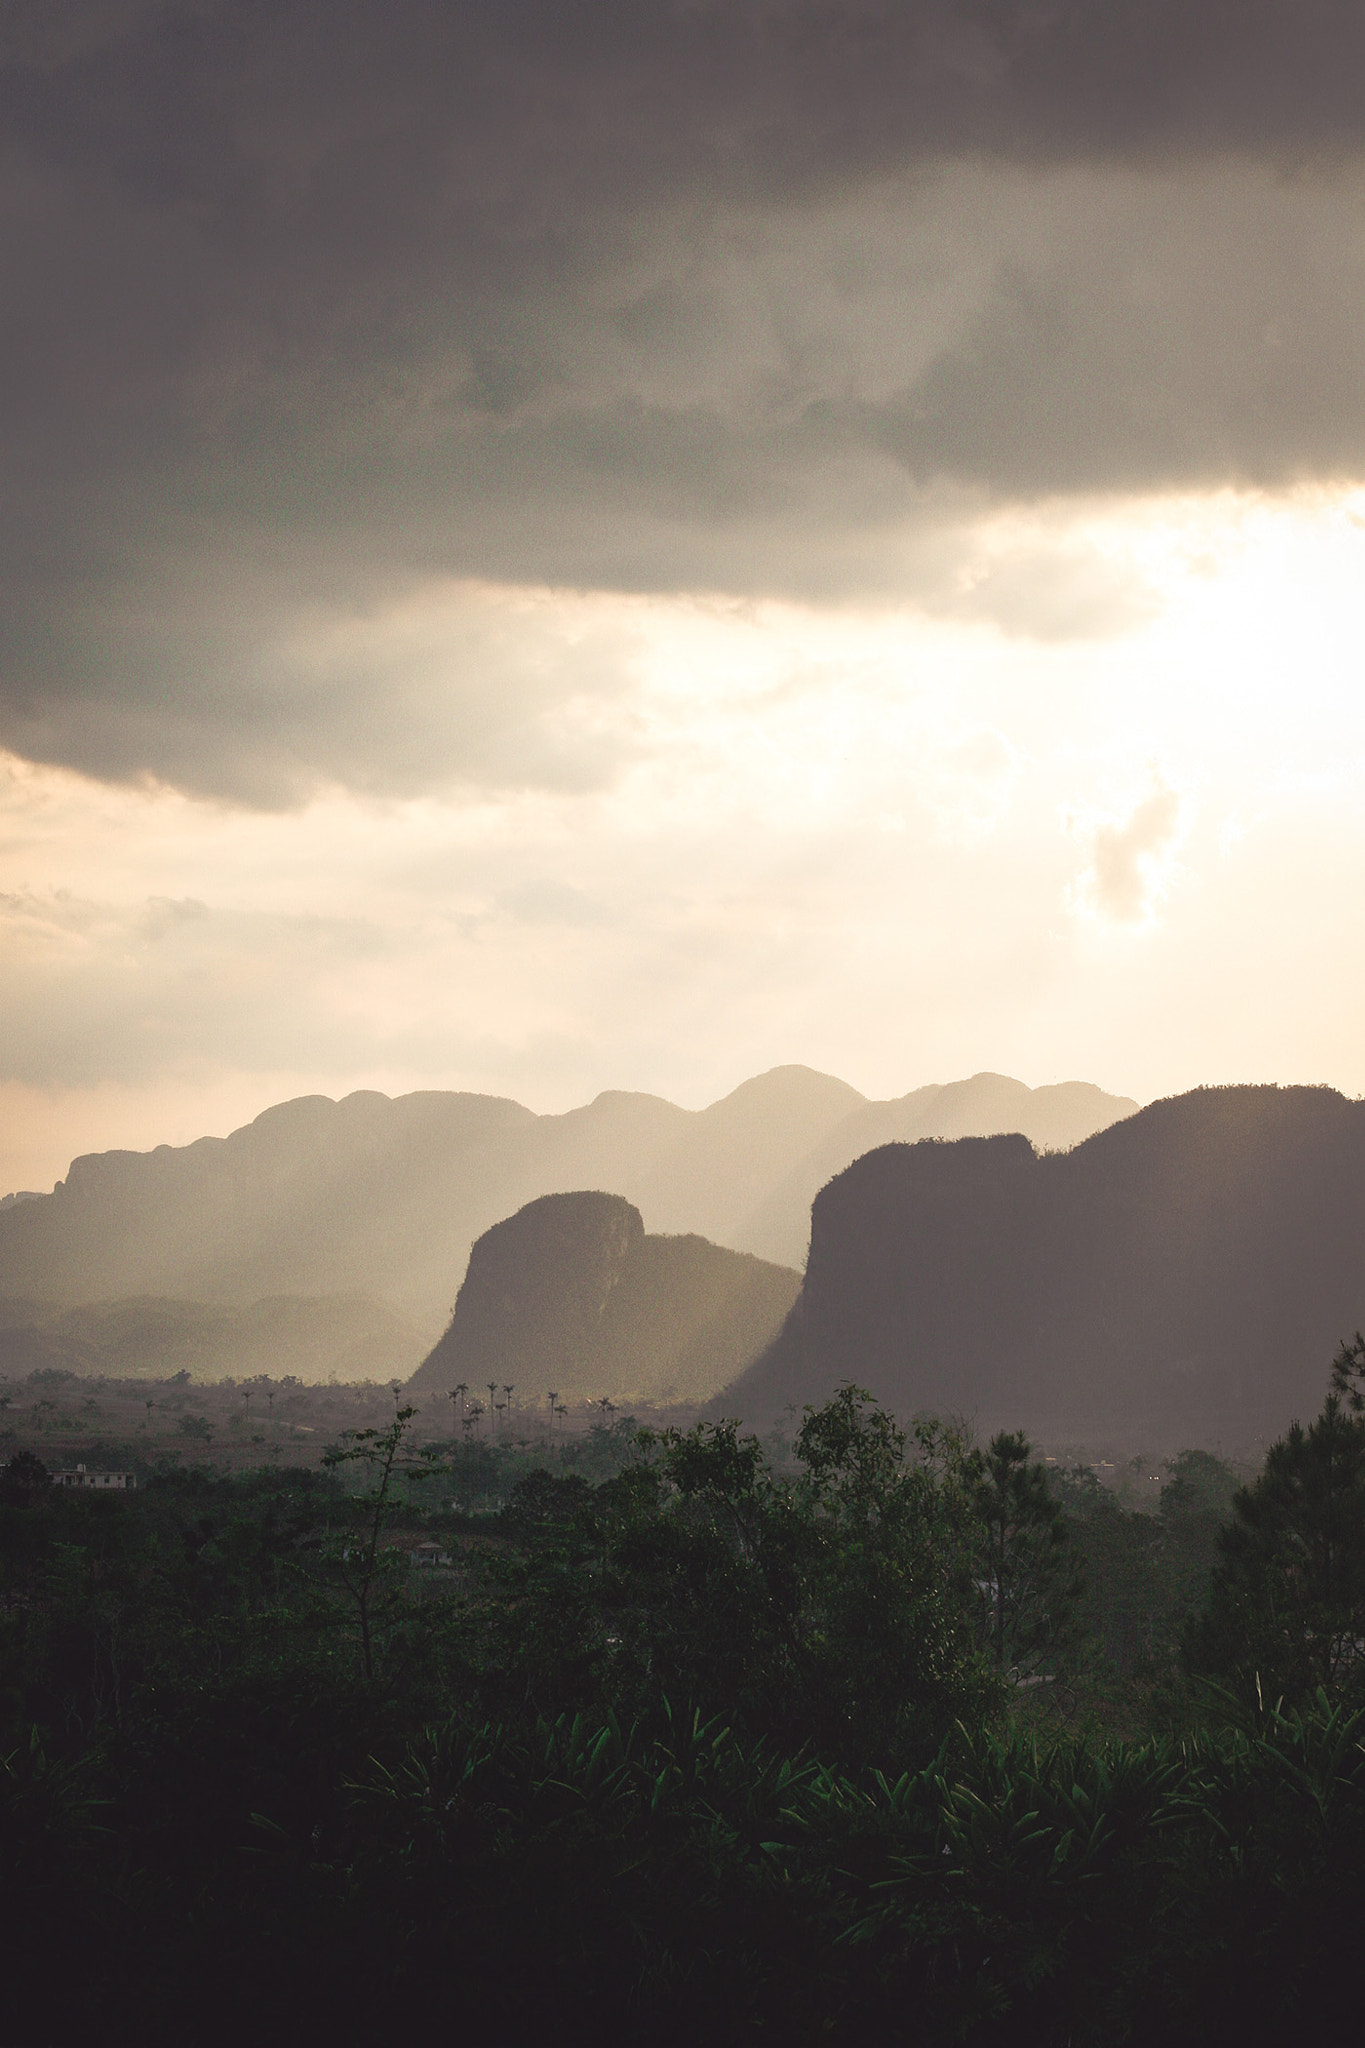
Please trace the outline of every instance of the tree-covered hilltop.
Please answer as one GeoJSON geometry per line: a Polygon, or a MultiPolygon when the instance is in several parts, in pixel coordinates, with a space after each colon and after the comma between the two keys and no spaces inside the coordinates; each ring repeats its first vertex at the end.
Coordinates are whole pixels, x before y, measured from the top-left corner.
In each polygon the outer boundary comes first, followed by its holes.
{"type": "Polygon", "coordinates": [[[725,1423],[640,1431],[628,1418],[543,1448],[416,1438],[409,1409],[357,1421],[318,1469],[156,1470],[128,1497],[56,1490],[30,1450],[0,1474],[1,1697],[6,2019],[15,2040],[61,2042],[97,2028],[110,2041],[391,2040],[440,2025],[471,2041],[966,2043],[1268,2042],[1337,2022],[1352,1983],[1354,1899],[1365,1862],[1365,1418],[1358,1408],[1365,1342],[1341,1352],[1323,1416],[1275,1446],[1251,1485],[1204,1452],[1173,1459],[1149,1513],[1082,1473],[1045,1468],[1014,1432],[979,1447],[940,1423],[905,1428],[852,1385],[766,1445],[725,1423]]]}

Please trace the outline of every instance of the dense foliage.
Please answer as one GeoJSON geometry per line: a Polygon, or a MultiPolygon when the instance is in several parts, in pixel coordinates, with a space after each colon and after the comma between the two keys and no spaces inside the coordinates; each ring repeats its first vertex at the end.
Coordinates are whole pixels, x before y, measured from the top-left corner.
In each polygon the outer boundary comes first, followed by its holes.
{"type": "Polygon", "coordinates": [[[514,1477],[478,1446],[413,1446],[407,1413],[351,1433],[323,1471],[165,1472],[132,1497],[63,1494],[24,1456],[0,1474],[1,1784],[9,2036],[18,2041],[400,2040],[437,2024],[467,2041],[1079,2043],[1269,2041],[1334,2021],[1349,1992],[1353,1899],[1365,1866],[1365,1721],[1355,1698],[1357,1636],[1365,1637],[1365,1431],[1348,1378],[1310,1429],[1290,1433],[1249,1488],[1202,1452],[1174,1461],[1156,1514],[1129,1512],[1089,1474],[1048,1475],[1015,1435],[978,1450],[933,1423],[905,1431],[852,1387],[807,1417],[785,1461],[728,1426],[651,1433],[620,1426],[514,1477]]]}

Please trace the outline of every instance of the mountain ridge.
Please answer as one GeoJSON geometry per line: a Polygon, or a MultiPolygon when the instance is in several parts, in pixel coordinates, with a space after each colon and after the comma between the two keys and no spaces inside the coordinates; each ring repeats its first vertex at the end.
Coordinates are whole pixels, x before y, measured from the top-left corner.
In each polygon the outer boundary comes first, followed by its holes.
{"type": "MultiPolygon", "coordinates": [[[[637,1205],[651,1234],[690,1234],[788,1266],[800,1263],[807,1239],[798,1195],[824,1161],[838,1128],[873,1106],[843,1081],[792,1065],[753,1078],[702,1110],[690,1111],[643,1092],[603,1091],[590,1104],[543,1117],[508,1098],[429,1090],[395,1098],[360,1090],[338,1101],[314,1095],[274,1105],[227,1137],[203,1137],[186,1146],[79,1155],[53,1193],[0,1210],[0,1293],[70,1306],[145,1295],[243,1306],[279,1294],[319,1297],[359,1292],[387,1303],[433,1340],[444,1326],[473,1242],[492,1225],[542,1194],[605,1187],[637,1205]],[[750,1226],[785,1187],[785,1224],[750,1226]]],[[[965,1081],[960,1113],[967,1116],[974,1090],[984,1119],[999,1121],[998,1089],[965,1081]]],[[[1128,1099],[1100,1095],[1093,1109],[1100,1121],[1131,1113],[1128,1099]]],[[[1037,1093],[1013,1082],[1021,1118],[1037,1093]]]]}

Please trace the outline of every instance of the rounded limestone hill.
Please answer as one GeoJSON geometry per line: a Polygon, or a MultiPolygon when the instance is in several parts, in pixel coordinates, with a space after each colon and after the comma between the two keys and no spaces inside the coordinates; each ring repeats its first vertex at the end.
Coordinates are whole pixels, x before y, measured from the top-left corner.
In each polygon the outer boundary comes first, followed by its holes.
{"type": "Polygon", "coordinates": [[[566,1401],[609,1397],[663,1403],[705,1401],[771,1343],[800,1291],[800,1276],[790,1269],[715,1245],[697,1235],[647,1236],[639,1210],[618,1194],[587,1190],[541,1196],[487,1231],[475,1242],[449,1327],[409,1383],[415,1392],[513,1385],[529,1403],[553,1386],[566,1401]]]}

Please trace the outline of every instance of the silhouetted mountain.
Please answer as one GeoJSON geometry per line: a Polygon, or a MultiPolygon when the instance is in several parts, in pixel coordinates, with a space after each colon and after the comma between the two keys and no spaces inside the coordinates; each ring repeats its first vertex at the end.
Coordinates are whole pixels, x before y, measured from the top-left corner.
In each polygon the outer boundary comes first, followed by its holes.
{"type": "Polygon", "coordinates": [[[653,1096],[613,1092],[562,1116],[540,1116],[503,1098],[427,1091],[395,1099],[364,1091],[338,1102],[312,1096],[276,1106],[228,1137],[145,1153],[113,1152],[77,1158],[53,1194],[11,1204],[0,1213],[0,1294],[67,1305],[150,1296],[246,1306],[265,1297],[363,1294],[413,1319],[429,1344],[441,1329],[475,1237],[538,1195],[597,1186],[615,1189],[638,1207],[651,1231],[687,1232],[794,1264],[805,1254],[808,1194],[861,1146],[912,1127],[884,1119],[917,1115],[913,1136],[934,1128],[935,1102],[954,1130],[999,1127],[1003,1115],[1050,1143],[1128,1114],[1133,1105],[1095,1090],[1030,1090],[989,1076],[908,1097],[905,1104],[871,1105],[844,1083],[802,1067],[784,1067],[745,1083],[722,1101],[692,1113],[653,1096]],[[1052,1116],[1053,1099],[1075,1095],[1070,1122],[1052,1116]]]}
{"type": "MultiPolygon", "coordinates": [[[[801,1066],[779,1068],[742,1084],[728,1096],[689,1117],[676,1136],[635,1179],[613,1180],[640,1206],[652,1229],[663,1232],[698,1231],[716,1241],[755,1251],[760,1247],[741,1242],[751,1217],[852,1114],[866,1106],[865,1098],[844,1082],[801,1066]]],[[[780,1263],[796,1264],[805,1253],[809,1205],[807,1200],[797,1244],[780,1263]]]]}
{"type": "Polygon", "coordinates": [[[822,1190],[814,1203],[810,1255],[801,1298],[776,1343],[715,1404],[763,1428],[789,1404],[821,1400],[843,1379],[855,1379],[902,1413],[926,1410],[974,1415],[982,1427],[1019,1426],[1052,1441],[1121,1437],[1153,1447],[1212,1440],[1244,1444],[1320,1407],[1330,1359],[1342,1337],[1365,1324],[1365,1107],[1324,1088],[1210,1088],[1154,1104],[1062,1155],[1039,1157],[1021,1135],[881,1147],[858,1160],[822,1190]]]}
{"type": "Polygon", "coordinates": [[[772,1341],[800,1290],[799,1274],[711,1244],[697,1236],[646,1236],[639,1210],[619,1196],[590,1190],[542,1196],[486,1232],[475,1242],[450,1325],[410,1383],[418,1391],[448,1390],[462,1383],[480,1398],[489,1385],[517,1388],[524,1404],[540,1404],[551,1387],[567,1401],[609,1397],[667,1402],[705,1400],[772,1341]]]}
{"type": "Polygon", "coordinates": [[[244,1307],[145,1297],[64,1308],[32,1301],[0,1300],[0,1377],[21,1378],[36,1370],[63,1369],[87,1376],[164,1378],[184,1369],[200,1379],[294,1375],[308,1381],[407,1378],[426,1341],[416,1327],[388,1305],[352,1294],[318,1298],[272,1297],[244,1307]]]}
{"type": "Polygon", "coordinates": [[[790,1264],[803,1261],[809,1239],[811,1206],[818,1189],[861,1155],[888,1143],[1019,1132],[1041,1150],[1067,1149],[1135,1111],[1136,1102],[1111,1096],[1090,1084],[1067,1083],[1033,1089],[1004,1076],[984,1073],[954,1084],[927,1086],[894,1101],[859,1101],[738,1226],[731,1240],[743,1248],[790,1264]]]}

